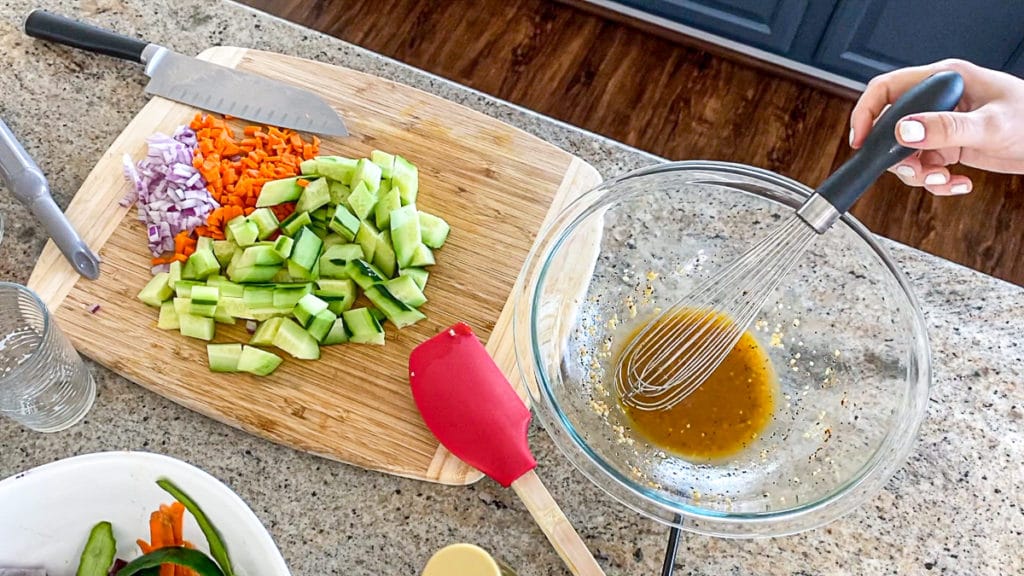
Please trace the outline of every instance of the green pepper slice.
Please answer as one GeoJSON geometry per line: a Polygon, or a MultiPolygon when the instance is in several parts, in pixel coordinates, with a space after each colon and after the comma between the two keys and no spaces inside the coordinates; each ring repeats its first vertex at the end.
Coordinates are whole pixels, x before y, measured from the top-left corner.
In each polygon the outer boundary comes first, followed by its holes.
{"type": "Polygon", "coordinates": [[[225,576],[216,562],[204,553],[200,551],[183,547],[163,547],[137,558],[126,565],[117,572],[115,576],[129,576],[147,574],[151,570],[156,569],[165,564],[173,564],[186,567],[192,570],[199,576],[225,576]]]}
{"type": "Polygon", "coordinates": [[[224,576],[234,576],[232,565],[228,556],[226,547],[220,534],[196,503],[186,494],[168,479],[162,478],[156,482],[159,486],[170,494],[186,508],[195,519],[206,539],[212,556],[219,566],[224,576]]]}
{"type": "Polygon", "coordinates": [[[116,551],[116,541],[113,535],[111,522],[103,521],[95,525],[92,529],[82,552],[76,576],[106,576],[113,562],[116,551]]]}

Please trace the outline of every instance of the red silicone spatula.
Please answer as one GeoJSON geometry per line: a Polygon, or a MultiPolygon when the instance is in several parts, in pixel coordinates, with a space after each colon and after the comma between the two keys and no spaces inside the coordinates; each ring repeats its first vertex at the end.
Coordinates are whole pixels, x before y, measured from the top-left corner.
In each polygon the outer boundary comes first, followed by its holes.
{"type": "Polygon", "coordinates": [[[467,324],[459,323],[423,343],[413,350],[409,360],[411,386],[414,399],[428,427],[445,447],[456,456],[506,487],[512,487],[573,574],[588,576],[605,574],[535,472],[536,462],[530,451],[527,439],[530,412],[467,324]]]}

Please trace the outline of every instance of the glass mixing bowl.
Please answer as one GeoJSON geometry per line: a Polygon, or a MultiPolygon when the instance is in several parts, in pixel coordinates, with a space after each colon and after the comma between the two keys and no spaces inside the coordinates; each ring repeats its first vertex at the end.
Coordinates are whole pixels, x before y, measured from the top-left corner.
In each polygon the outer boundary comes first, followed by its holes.
{"type": "Polygon", "coordinates": [[[773,419],[753,444],[732,457],[712,464],[685,460],[648,443],[631,429],[617,400],[614,382],[615,349],[636,327],[669,306],[696,283],[716,273],[791,215],[812,191],[800,183],[758,168],[720,162],[677,162],[642,169],[608,181],[573,202],[547,226],[526,263],[516,291],[514,338],[518,364],[538,417],[562,452],[592,481],[627,506],[657,520],[703,534],[736,537],[779,536],[820,526],[853,509],[879,491],[906,459],[926,411],[930,376],[930,353],[924,322],[906,278],[865,228],[848,215],[817,239],[760,310],[750,331],[770,357],[778,382],[773,419]]]}

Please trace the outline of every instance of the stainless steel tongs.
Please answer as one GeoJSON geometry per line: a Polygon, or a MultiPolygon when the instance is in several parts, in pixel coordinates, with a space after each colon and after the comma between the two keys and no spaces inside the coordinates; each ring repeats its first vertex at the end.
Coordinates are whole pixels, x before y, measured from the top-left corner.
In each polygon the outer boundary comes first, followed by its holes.
{"type": "Polygon", "coordinates": [[[99,277],[99,258],[80,237],[52,198],[47,180],[38,166],[24,149],[4,122],[0,119],[0,176],[17,199],[27,207],[41,224],[72,266],[80,275],[93,280],[99,277]]]}

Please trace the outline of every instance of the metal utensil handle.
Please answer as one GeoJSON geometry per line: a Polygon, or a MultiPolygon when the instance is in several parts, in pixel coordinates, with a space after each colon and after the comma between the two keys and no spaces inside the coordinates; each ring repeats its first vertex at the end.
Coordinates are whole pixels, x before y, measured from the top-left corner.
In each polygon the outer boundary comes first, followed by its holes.
{"type": "Polygon", "coordinates": [[[844,164],[819,186],[816,192],[827,200],[840,214],[846,212],[854,203],[888,168],[910,156],[916,150],[899,145],[895,133],[897,121],[908,115],[927,112],[950,111],[956,107],[963,94],[963,79],[957,72],[947,71],[930,76],[903,94],[878,120],[862,146],[853,157],[844,164]]]}
{"type": "MultiPolygon", "coordinates": [[[[676,557],[681,534],[681,529],[677,526],[672,526],[666,547],[661,576],[672,576],[674,572],[675,562],[676,557]]],[[[676,516],[676,521],[679,522],[679,516],[676,516]]]]}
{"type": "Polygon", "coordinates": [[[37,9],[29,14],[25,22],[25,31],[29,36],[59,43],[69,46],[136,62],[142,62],[142,53],[148,42],[126,36],[60,15],[37,9]]]}

